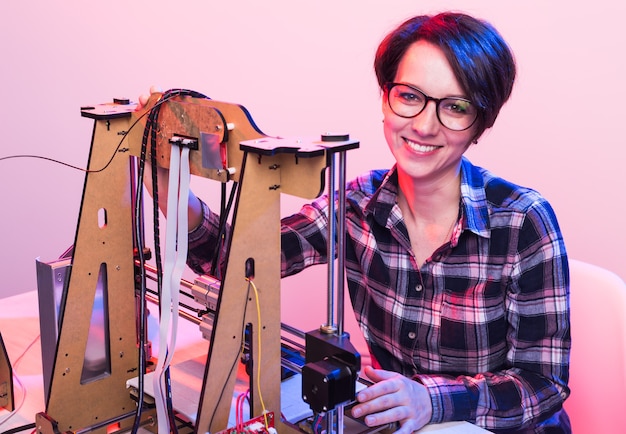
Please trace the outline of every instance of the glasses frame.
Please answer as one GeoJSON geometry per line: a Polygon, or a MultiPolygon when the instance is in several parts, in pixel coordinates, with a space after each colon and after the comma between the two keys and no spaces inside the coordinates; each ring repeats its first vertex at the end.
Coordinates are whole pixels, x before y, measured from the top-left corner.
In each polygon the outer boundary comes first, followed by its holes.
{"type": "Polygon", "coordinates": [[[388,106],[395,115],[407,119],[415,118],[424,111],[430,101],[435,102],[436,114],[439,123],[444,127],[452,131],[465,131],[474,125],[479,116],[479,109],[471,100],[459,97],[452,97],[436,98],[428,95],[418,88],[409,84],[396,82],[388,82],[384,87],[386,94],[388,106]],[[439,110],[441,101],[452,99],[466,102],[473,106],[476,110],[476,114],[473,120],[467,127],[460,129],[453,129],[443,123],[441,119],[439,110]],[[389,97],[390,92],[395,86],[405,86],[424,96],[425,102],[422,108],[415,115],[409,116],[403,115],[396,112],[391,104],[391,100],[389,97]]]}

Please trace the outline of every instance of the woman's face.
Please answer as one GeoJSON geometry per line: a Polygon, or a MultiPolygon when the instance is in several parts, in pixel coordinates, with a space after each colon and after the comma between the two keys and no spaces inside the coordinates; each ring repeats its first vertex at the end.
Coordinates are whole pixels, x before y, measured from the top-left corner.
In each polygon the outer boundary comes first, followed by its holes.
{"type": "MultiPolygon", "coordinates": [[[[387,143],[396,160],[399,176],[408,176],[418,182],[435,182],[457,176],[461,158],[470,144],[475,132],[475,125],[463,131],[453,131],[443,126],[437,118],[435,101],[429,101],[423,111],[414,118],[404,118],[397,115],[389,108],[386,92],[383,98],[384,132],[387,143]]],[[[467,98],[454,75],[453,71],[441,49],[426,41],[417,41],[411,45],[400,62],[394,82],[408,84],[419,89],[427,95],[435,98],[454,97],[462,97],[467,98]]]]}

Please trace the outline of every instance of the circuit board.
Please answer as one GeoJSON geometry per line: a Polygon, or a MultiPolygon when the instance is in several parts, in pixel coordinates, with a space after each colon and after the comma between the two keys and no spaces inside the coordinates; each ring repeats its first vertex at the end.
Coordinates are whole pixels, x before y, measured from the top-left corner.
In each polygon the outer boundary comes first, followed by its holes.
{"type": "Polygon", "coordinates": [[[236,427],[229,428],[218,432],[216,434],[255,434],[274,434],[277,432],[274,428],[274,412],[268,412],[264,415],[262,415],[244,422],[242,426],[243,430],[240,430],[236,427]]]}

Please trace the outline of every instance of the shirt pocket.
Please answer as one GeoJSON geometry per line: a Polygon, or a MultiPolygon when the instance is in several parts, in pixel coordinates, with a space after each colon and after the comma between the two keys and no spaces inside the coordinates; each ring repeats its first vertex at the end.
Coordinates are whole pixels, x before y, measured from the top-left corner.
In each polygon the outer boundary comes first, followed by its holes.
{"type": "Polygon", "coordinates": [[[501,367],[504,363],[507,351],[507,326],[504,297],[496,292],[490,295],[488,289],[476,286],[471,290],[460,294],[456,292],[446,290],[442,302],[438,343],[443,370],[450,372],[472,374],[489,371],[501,367]]]}

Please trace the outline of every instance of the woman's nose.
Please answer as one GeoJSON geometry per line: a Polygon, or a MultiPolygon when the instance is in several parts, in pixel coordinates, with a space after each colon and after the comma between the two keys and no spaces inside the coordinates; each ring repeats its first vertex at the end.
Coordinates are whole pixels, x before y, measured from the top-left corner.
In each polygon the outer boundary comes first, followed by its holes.
{"type": "Polygon", "coordinates": [[[419,135],[424,136],[432,135],[436,134],[441,126],[437,114],[437,105],[435,101],[428,101],[422,112],[413,118],[412,123],[412,127],[419,135]]]}

